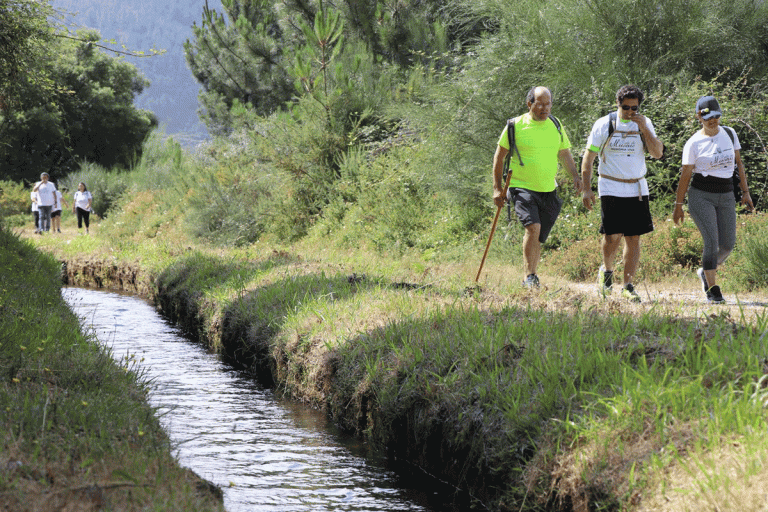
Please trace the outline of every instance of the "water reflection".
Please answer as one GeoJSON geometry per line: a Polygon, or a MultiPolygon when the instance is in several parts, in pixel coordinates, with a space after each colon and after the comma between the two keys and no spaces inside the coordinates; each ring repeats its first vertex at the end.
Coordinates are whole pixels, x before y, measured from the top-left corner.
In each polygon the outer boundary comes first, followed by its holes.
{"type": "Polygon", "coordinates": [[[252,511],[300,512],[335,511],[431,511],[435,493],[403,489],[395,474],[378,462],[354,452],[355,443],[334,430],[323,414],[291,402],[280,400],[272,391],[263,389],[198,345],[187,341],[179,330],[162,319],[149,304],[135,297],[94,290],[67,288],[62,292],[86,326],[94,328],[100,341],[111,349],[115,357],[135,357],[153,383],[152,404],[159,408],[164,426],[178,447],[177,456],[181,463],[224,489],[225,505],[229,512],[252,511]]]}

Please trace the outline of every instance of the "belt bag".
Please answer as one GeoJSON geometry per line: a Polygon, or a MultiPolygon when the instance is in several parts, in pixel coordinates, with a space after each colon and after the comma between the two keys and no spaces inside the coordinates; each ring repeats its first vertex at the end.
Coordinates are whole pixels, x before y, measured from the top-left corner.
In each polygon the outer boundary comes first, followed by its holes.
{"type": "Polygon", "coordinates": [[[624,183],[637,183],[638,187],[638,200],[642,201],[642,187],[640,183],[641,180],[644,179],[644,176],[639,178],[629,179],[615,177],[603,174],[600,174],[599,176],[606,179],[613,181],[624,183]]]}
{"type": "Polygon", "coordinates": [[[720,178],[712,176],[704,176],[699,173],[695,173],[690,186],[702,191],[712,193],[721,193],[734,192],[733,178],[720,178]]]}

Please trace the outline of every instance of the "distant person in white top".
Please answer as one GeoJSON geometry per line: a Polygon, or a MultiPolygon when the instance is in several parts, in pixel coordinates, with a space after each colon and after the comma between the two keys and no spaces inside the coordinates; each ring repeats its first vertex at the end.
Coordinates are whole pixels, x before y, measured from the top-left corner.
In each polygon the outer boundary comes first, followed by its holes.
{"type": "Polygon", "coordinates": [[[738,183],[742,193],[741,203],[752,211],[754,207],[747,184],[744,165],[740,155],[741,146],[735,131],[730,127],[720,125],[722,110],[717,100],[712,96],[703,96],[697,101],[695,113],[702,126],[686,143],[683,149],[682,171],[678,186],[673,217],[675,224],[681,224],[684,220],[683,204],[688,193],[688,210],[702,236],[703,244],[702,267],[697,271],[708,301],[715,304],[725,303],[720,287],[716,283],[717,268],[725,262],[736,244],[736,218],[734,188],[734,170],[739,169],[738,183]]]}
{"type": "Polygon", "coordinates": [[[34,234],[40,234],[39,225],[39,213],[38,206],[37,201],[38,203],[38,197],[37,192],[32,191],[30,194],[31,202],[31,209],[34,219],[35,225],[35,229],[34,234]]]}
{"type": "Polygon", "coordinates": [[[55,185],[49,181],[49,175],[45,172],[41,174],[41,181],[37,183],[33,189],[33,192],[37,192],[38,196],[38,207],[40,218],[39,228],[41,232],[46,232],[50,231],[51,221],[51,214],[52,210],[58,203],[55,185]]]}
{"type": "Polygon", "coordinates": [[[640,236],[654,230],[649,204],[649,189],[645,178],[646,170],[645,151],[653,158],[661,158],[663,154],[663,144],[658,138],[651,120],[640,114],[639,110],[644,98],[643,92],[634,85],[624,85],[616,93],[617,111],[598,119],[593,125],[582,162],[582,200],[585,207],[591,210],[595,202],[595,195],[590,186],[594,159],[599,155],[598,168],[598,192],[601,202],[601,220],[600,232],[604,235],[602,243],[603,264],[598,272],[598,281],[603,295],[610,293],[613,282],[614,261],[623,237],[625,243],[623,255],[624,264],[622,296],[637,303],[641,300],[634,288],[633,281],[639,264],[640,252],[640,236]]]}
{"type": "Polygon", "coordinates": [[[51,222],[52,226],[51,228],[54,233],[61,233],[61,228],[62,204],[65,206],[68,206],[64,198],[61,190],[56,190],[57,204],[52,210],[51,215],[51,222]]]}
{"type": "Polygon", "coordinates": [[[92,194],[88,191],[84,182],[80,182],[78,185],[78,189],[74,196],[73,213],[76,213],[78,222],[78,230],[82,228],[83,222],[85,225],[85,233],[89,234],[89,218],[92,207],[92,194]]]}

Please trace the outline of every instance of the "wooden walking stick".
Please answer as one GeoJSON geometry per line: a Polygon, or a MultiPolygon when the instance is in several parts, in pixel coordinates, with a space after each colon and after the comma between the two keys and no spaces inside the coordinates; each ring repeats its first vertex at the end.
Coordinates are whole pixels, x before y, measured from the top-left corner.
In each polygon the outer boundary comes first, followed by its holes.
{"type": "MultiPolygon", "coordinates": [[[[481,272],[489,250],[490,246],[497,224],[503,206],[498,206],[497,211],[494,218],[489,237],[475,280],[476,284],[478,282],[481,272]]],[[[512,174],[511,169],[507,172],[507,177],[504,189],[502,190],[508,190],[512,174]]]]}
{"type": "MultiPolygon", "coordinates": [[[[510,162],[513,152],[517,152],[517,158],[521,167],[524,165],[518,148],[515,143],[514,119],[508,119],[507,124],[507,135],[509,150],[504,161],[504,169],[507,174],[503,191],[508,191],[512,175],[512,171],[510,162]]],[[[503,206],[497,207],[497,211],[494,219],[489,237],[480,266],[475,281],[478,282],[482,269],[488,253],[489,249],[497,224],[500,213],[503,206]]]]}

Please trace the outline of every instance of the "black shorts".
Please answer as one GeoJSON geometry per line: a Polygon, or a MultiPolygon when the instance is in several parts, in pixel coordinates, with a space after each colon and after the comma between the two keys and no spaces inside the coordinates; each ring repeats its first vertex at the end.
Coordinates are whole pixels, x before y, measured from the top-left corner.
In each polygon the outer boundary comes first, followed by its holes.
{"type": "Polygon", "coordinates": [[[652,232],[654,228],[650,211],[648,195],[643,197],[641,202],[637,196],[629,197],[603,196],[600,198],[601,204],[601,215],[602,221],[599,232],[607,235],[621,234],[625,236],[637,236],[652,232]]]}
{"type": "Polygon", "coordinates": [[[550,192],[537,192],[521,188],[510,188],[507,194],[507,198],[514,207],[515,212],[522,225],[526,226],[537,223],[541,225],[539,238],[539,242],[544,243],[548,237],[561,210],[563,201],[558,197],[556,189],[550,192]]]}
{"type": "Polygon", "coordinates": [[[51,212],[51,218],[60,217],[62,213],[62,210],[59,210],[51,212]]]}

